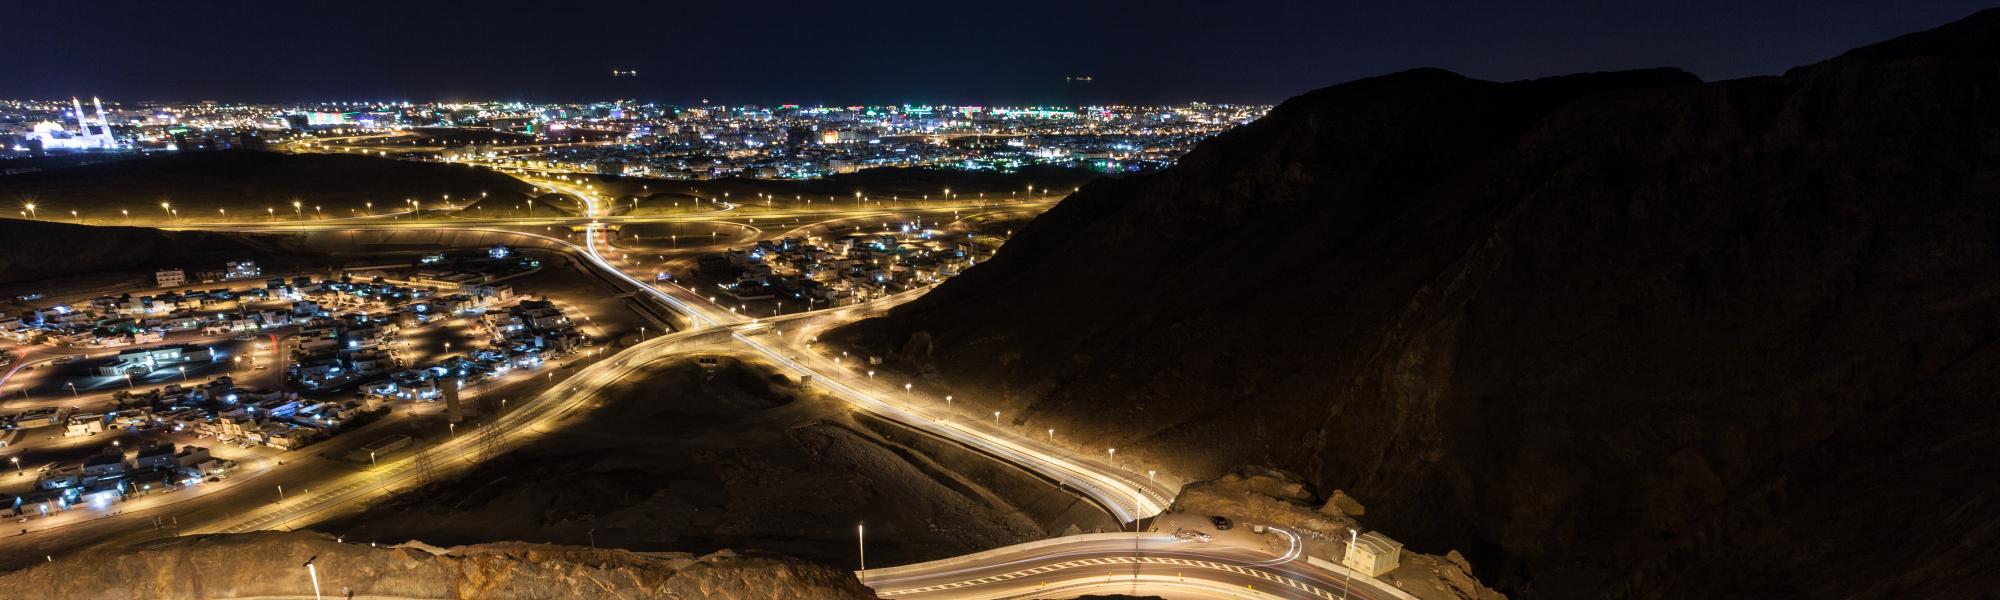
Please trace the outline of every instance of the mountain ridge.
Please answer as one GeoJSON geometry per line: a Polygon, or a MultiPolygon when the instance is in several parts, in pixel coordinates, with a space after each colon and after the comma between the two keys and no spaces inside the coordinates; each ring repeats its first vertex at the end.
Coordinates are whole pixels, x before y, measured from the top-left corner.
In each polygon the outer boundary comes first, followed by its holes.
{"type": "Polygon", "coordinates": [[[1210,477],[1240,463],[1266,463],[1302,473],[1320,489],[1345,489],[1370,504],[1371,522],[1425,552],[1464,547],[1503,590],[1519,597],[1969,597],[1996,582],[1978,557],[2000,546],[2000,503],[1983,457],[1999,450],[2000,415],[1977,391],[2000,384],[2000,289],[1979,275],[2000,267],[1992,198],[2000,194],[2000,97],[2000,11],[1983,11],[1955,24],[1869,46],[1779,75],[1708,83],[1665,69],[1493,84],[1426,69],[1332,86],[1284,102],[1266,118],[1205,142],[1166,172],[1090,184],[1022,230],[997,256],[905,307],[826,335],[935,378],[964,397],[988,396],[1021,427],[1057,429],[1188,476],[1210,477]]]}

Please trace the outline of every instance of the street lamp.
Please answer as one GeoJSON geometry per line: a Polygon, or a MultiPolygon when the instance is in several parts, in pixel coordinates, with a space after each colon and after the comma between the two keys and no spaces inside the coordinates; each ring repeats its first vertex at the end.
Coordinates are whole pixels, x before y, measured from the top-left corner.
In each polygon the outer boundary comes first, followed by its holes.
{"type": "Polygon", "coordinates": [[[132,377],[130,373],[125,373],[124,376],[128,383],[128,389],[135,389],[132,377]]]}
{"type": "Polygon", "coordinates": [[[183,378],[184,384],[188,380],[185,367],[183,366],[177,368],[183,378]]]}
{"type": "Polygon", "coordinates": [[[30,219],[36,219],[36,211],[37,205],[34,203],[27,203],[23,206],[29,214],[30,219]]]}
{"type": "MultiPolygon", "coordinates": [[[[1358,540],[1358,531],[1354,528],[1349,528],[1350,534],[1350,539],[1346,553],[1341,561],[1345,564],[1347,556],[1352,556],[1354,546],[1358,540]]],[[[1343,600],[1348,597],[1348,589],[1351,588],[1352,576],[1353,571],[1351,567],[1344,571],[1346,582],[1343,586],[1342,595],[1343,600]]]]}
{"type": "Polygon", "coordinates": [[[80,395],[73,381],[65,383],[67,384],[65,385],[71,389],[73,393],[73,397],[78,397],[80,395]]]}
{"type": "Polygon", "coordinates": [[[10,458],[10,460],[17,469],[17,475],[25,475],[24,471],[21,466],[19,457],[15,456],[10,458]]]}
{"type": "Polygon", "coordinates": [[[1053,441],[1053,436],[1055,429],[1049,428],[1047,431],[1048,440],[1051,444],[1053,441]]]}
{"type": "Polygon", "coordinates": [[[1001,412],[997,410],[993,412],[996,426],[1000,425],[1000,420],[1001,412]]]}
{"type": "Polygon", "coordinates": [[[1110,456],[1110,459],[1114,466],[1116,465],[1116,448],[1109,448],[1108,452],[1110,456]]]}

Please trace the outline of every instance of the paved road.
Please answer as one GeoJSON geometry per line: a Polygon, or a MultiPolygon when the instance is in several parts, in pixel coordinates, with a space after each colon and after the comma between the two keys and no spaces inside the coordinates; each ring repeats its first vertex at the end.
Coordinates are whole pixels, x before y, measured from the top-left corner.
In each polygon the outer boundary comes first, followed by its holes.
{"type": "MultiPolygon", "coordinates": [[[[965,417],[934,398],[904,392],[813,350],[811,334],[877,312],[921,294],[923,289],[896,295],[862,306],[758,319],[735,313],[688,289],[652,283],[628,273],[604,255],[613,250],[603,234],[608,223],[715,220],[718,214],[611,218],[597,216],[601,198],[579,185],[551,180],[529,181],[584,200],[586,215],[529,221],[502,219],[357,223],[353,222],[262,224],[271,229],[423,228],[494,229],[525,225],[562,225],[583,230],[582,245],[560,238],[520,232],[574,251],[593,266],[689,319],[691,330],[651,339],[577,372],[559,385],[494,420],[491,434],[464,433],[433,448],[428,458],[407,457],[343,477],[317,491],[204,526],[196,531],[246,531],[299,526],[334,508],[396,488],[432,469],[472,464],[497,444],[510,445],[555,422],[643,364],[685,352],[742,352],[756,354],[816,383],[859,408],[975,449],[1075,489],[1124,522],[1157,514],[1171,501],[1173,479],[1133,471],[1094,456],[1081,456],[994,421],[965,417]]],[[[1177,541],[1168,536],[1132,533],[1130,539],[1066,538],[1055,544],[1017,546],[939,562],[862,572],[865,581],[888,597],[983,598],[1070,596],[1086,593],[1160,594],[1178,598],[1339,598],[1391,598],[1395,593],[1374,579],[1356,578],[1353,591],[1335,572],[1289,555],[1272,556],[1258,549],[1177,541]]],[[[989,208],[967,206],[893,210],[851,206],[849,211],[784,209],[757,213],[757,218],[842,219],[913,212],[940,213],[989,208]]],[[[215,224],[236,229],[244,224],[215,224]]]]}
{"type": "Polygon", "coordinates": [[[432,477],[445,477],[530,440],[533,434],[553,428],[563,417],[589,403],[604,388],[623,380],[647,363],[676,356],[710,345],[728,332],[714,330],[687,332],[654,337],[630,348],[623,354],[597,361],[570,374],[558,385],[510,406],[493,419],[460,429],[447,439],[418,453],[406,453],[393,460],[385,460],[321,484],[317,489],[188,530],[192,533],[235,533],[271,529],[288,529],[310,524],[328,511],[357,501],[392,492],[432,477]]]}
{"type": "Polygon", "coordinates": [[[1377,588],[1366,579],[1353,579],[1351,589],[1347,575],[1309,562],[1294,551],[1277,555],[1258,549],[1176,539],[1168,533],[1080,535],[1020,545],[926,563],[858,572],[858,576],[882,597],[894,599],[970,599],[1066,597],[1084,594],[1162,595],[1173,598],[1281,598],[1390,600],[1401,596],[1377,588]]]}
{"type": "MultiPolygon", "coordinates": [[[[1392,598],[1398,593],[1373,578],[1347,579],[1305,560],[1294,551],[1282,556],[1262,556],[1254,549],[1183,542],[1161,535],[1142,535],[1134,545],[1078,539],[1079,546],[1030,544],[1018,557],[985,557],[973,561],[984,570],[964,571],[963,562],[951,560],[912,566],[886,574],[862,571],[864,582],[886,596],[953,598],[1002,598],[1099,593],[1170,594],[1174,597],[1323,598],[1392,598]],[[1028,587],[1039,574],[1050,578],[1028,587]]],[[[935,402],[898,393],[873,377],[861,377],[809,349],[807,331],[821,330],[915,297],[911,292],[857,309],[804,313],[795,323],[773,318],[763,322],[716,307],[698,294],[672,286],[653,286],[621,271],[601,254],[609,247],[595,226],[586,229],[584,250],[592,261],[704,326],[735,326],[731,338],[863,409],[965,445],[1070,486],[1100,504],[1123,522],[1161,513],[1174,493],[1154,473],[1140,474],[1096,459],[1080,457],[1005,428],[997,417],[993,425],[936,410],[935,402]]],[[[594,211],[598,201],[588,190],[558,184],[557,189],[580,198],[594,211]]]]}

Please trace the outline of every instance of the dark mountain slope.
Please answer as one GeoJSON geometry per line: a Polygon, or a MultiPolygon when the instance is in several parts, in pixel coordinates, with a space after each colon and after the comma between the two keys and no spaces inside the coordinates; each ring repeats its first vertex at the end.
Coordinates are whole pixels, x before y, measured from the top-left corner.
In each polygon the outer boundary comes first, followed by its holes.
{"type": "Polygon", "coordinates": [[[493,205],[510,205],[528,196],[532,187],[504,174],[465,166],[395,160],[358,155],[281,153],[240,150],[213,152],[187,152],[0,177],[0,197],[12,202],[37,202],[43,218],[74,222],[68,212],[75,209],[86,224],[154,225],[169,217],[158,208],[164,200],[180,213],[176,221],[258,217],[282,218],[292,211],[291,201],[299,201],[303,210],[290,215],[340,217],[406,208],[404,200],[414,198],[429,208],[444,204],[445,194],[461,204],[486,194],[493,205]]]}
{"type": "Polygon", "coordinates": [[[1370,523],[1424,551],[1470,548],[1486,579],[1518,595],[1547,598],[1842,597],[1977,598],[2000,583],[2000,402],[2000,280],[2000,12],[1988,11],[1944,28],[1887,42],[1779,76],[1705,84],[1668,70],[1497,84],[1424,70],[1344,84],[1291,99],[1263,120],[1205,143],[1171,171],[1092,184],[1029,226],[995,258],[901,309],[828,336],[886,351],[923,332],[934,339],[933,353],[895,359],[937,373],[957,389],[986,390],[1029,427],[1053,426],[1192,475],[1211,475],[1239,462],[1267,462],[1304,473],[1324,489],[1343,488],[1368,502],[1370,523]]]}
{"type": "Polygon", "coordinates": [[[44,221],[0,219],[0,285],[71,275],[111,271],[144,271],[149,277],[152,269],[167,267],[198,268],[218,268],[225,260],[270,259],[273,252],[284,249],[277,236],[190,231],[167,231],[142,227],[96,227],[44,221]]]}

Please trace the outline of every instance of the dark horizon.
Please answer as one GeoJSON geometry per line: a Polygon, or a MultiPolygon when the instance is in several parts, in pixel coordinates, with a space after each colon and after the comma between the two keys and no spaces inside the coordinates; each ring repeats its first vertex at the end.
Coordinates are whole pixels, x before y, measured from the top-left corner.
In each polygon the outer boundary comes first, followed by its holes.
{"type": "Polygon", "coordinates": [[[1426,7],[1309,5],[1273,2],[1217,8],[1191,2],[1109,3],[1053,10],[985,5],[927,5],[915,8],[814,4],[593,6],[586,11],[509,0],[466,7],[424,2],[379,9],[225,2],[189,6],[113,1],[87,7],[40,2],[14,9],[14,22],[40,25],[13,29],[16,52],[0,65],[0,98],[96,97],[126,101],[218,100],[252,102],[501,100],[539,102],[580,102],[627,99],[674,104],[952,104],[1153,104],[1190,102],[1272,103],[1305,91],[1364,77],[1421,67],[1443,68],[1481,79],[1516,80],[1580,72],[1659,67],[1682,68],[1708,81],[1774,74],[1864,45],[1960,19],[1986,4],[1960,0],[1900,3],[1866,1],[1737,3],[1701,2],[1645,7],[1566,1],[1511,6],[1460,0],[1426,7]],[[638,70],[637,77],[612,77],[614,69],[638,70]]]}

